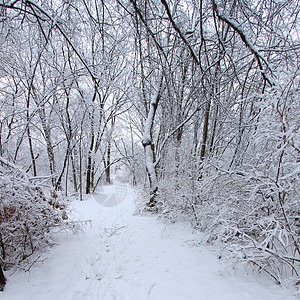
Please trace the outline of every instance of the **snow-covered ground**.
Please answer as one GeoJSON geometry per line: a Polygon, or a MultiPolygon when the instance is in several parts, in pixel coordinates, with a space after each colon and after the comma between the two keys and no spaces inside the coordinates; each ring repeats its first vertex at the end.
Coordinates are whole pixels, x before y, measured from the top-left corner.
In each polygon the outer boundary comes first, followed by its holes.
{"type": "Polygon", "coordinates": [[[60,244],[48,252],[48,259],[42,263],[36,264],[27,272],[18,272],[12,275],[8,274],[8,281],[4,293],[0,293],[0,299],[11,300],[57,300],[61,299],[66,300],[100,299],[105,300],[142,300],[147,299],[164,300],[203,299],[234,300],[263,299],[270,300],[283,299],[288,300],[296,299],[289,290],[282,289],[267,279],[257,276],[235,273],[223,262],[217,259],[215,254],[206,246],[192,246],[195,237],[189,227],[183,224],[165,225],[152,216],[134,216],[134,204],[135,194],[129,187],[125,188],[114,186],[109,186],[86,201],[73,201],[74,215],[78,220],[91,220],[91,226],[87,225],[86,231],[77,235],[60,233],[60,244]],[[118,200],[123,200],[119,205],[115,205],[118,200]]]}

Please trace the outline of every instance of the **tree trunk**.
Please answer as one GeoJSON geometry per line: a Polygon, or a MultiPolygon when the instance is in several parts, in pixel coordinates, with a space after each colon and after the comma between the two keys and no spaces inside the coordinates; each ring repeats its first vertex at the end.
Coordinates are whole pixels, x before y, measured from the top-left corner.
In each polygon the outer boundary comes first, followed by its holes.
{"type": "Polygon", "coordinates": [[[109,140],[107,151],[106,168],[105,167],[106,183],[110,184],[111,182],[110,173],[111,175],[110,169],[111,163],[110,159],[111,155],[111,143],[109,140]]]}
{"type": "Polygon", "coordinates": [[[69,146],[68,144],[67,149],[65,157],[62,168],[61,172],[56,182],[55,186],[55,190],[60,190],[61,188],[61,184],[63,176],[67,166],[67,164],[71,150],[70,149],[70,144],[69,146]]]}
{"type": "Polygon", "coordinates": [[[215,114],[213,122],[212,134],[210,144],[210,148],[209,152],[213,152],[214,147],[214,143],[216,134],[216,129],[217,125],[218,115],[219,108],[218,104],[215,105],[217,105],[216,107],[215,114]]]}
{"type": "Polygon", "coordinates": [[[4,288],[6,283],[6,278],[5,278],[3,270],[1,264],[0,265],[0,291],[3,291],[4,288]]]}
{"type": "Polygon", "coordinates": [[[148,203],[148,207],[155,207],[158,188],[157,177],[155,169],[154,154],[154,148],[152,142],[152,130],[155,116],[159,100],[160,100],[160,96],[163,78],[161,75],[158,91],[151,100],[150,107],[145,125],[143,138],[142,139],[142,144],[144,148],[147,173],[149,178],[150,188],[150,199],[148,203]]]}
{"type": "Polygon", "coordinates": [[[73,184],[74,190],[77,194],[78,191],[77,182],[77,176],[76,169],[75,165],[73,151],[71,154],[72,174],[73,172],[73,184]]]}
{"type": "Polygon", "coordinates": [[[29,148],[32,164],[31,164],[33,171],[33,176],[37,177],[35,176],[37,176],[36,161],[35,163],[36,158],[33,151],[32,139],[31,136],[29,126],[27,128],[27,135],[29,144],[29,148]]]}
{"type": "Polygon", "coordinates": [[[153,153],[152,149],[151,144],[149,145],[142,145],[144,146],[145,154],[146,165],[147,169],[147,173],[149,178],[150,188],[150,199],[148,203],[149,207],[155,207],[158,188],[157,178],[154,165],[153,157],[153,153]]]}
{"type": "Polygon", "coordinates": [[[49,163],[49,167],[50,173],[52,177],[52,185],[55,186],[56,182],[55,173],[56,175],[56,168],[54,152],[53,146],[51,140],[51,130],[48,124],[47,124],[45,108],[43,106],[39,112],[39,115],[41,120],[44,133],[45,140],[46,144],[47,152],[49,163]]]}
{"type": "Polygon", "coordinates": [[[92,135],[91,140],[90,148],[88,154],[87,172],[86,173],[86,194],[89,194],[91,189],[91,184],[92,166],[92,157],[94,145],[94,135],[92,135]]]}
{"type": "Polygon", "coordinates": [[[205,155],[206,150],[206,146],[208,134],[209,121],[210,111],[211,104],[211,100],[208,100],[206,109],[205,114],[205,118],[203,128],[202,144],[201,148],[200,159],[203,160],[205,155]]]}
{"type": "Polygon", "coordinates": [[[79,189],[80,193],[80,201],[83,201],[83,187],[82,176],[83,178],[82,173],[82,127],[81,125],[81,130],[79,144],[79,185],[80,191],[79,189]]]}
{"type": "Polygon", "coordinates": [[[29,123],[30,125],[30,116],[29,112],[30,106],[30,95],[27,100],[27,109],[26,113],[27,125],[27,134],[29,145],[30,154],[32,162],[33,176],[37,177],[37,172],[36,168],[35,157],[33,150],[32,140],[30,132],[29,123]]]}
{"type": "Polygon", "coordinates": [[[115,117],[112,117],[111,122],[111,128],[109,133],[108,134],[107,149],[106,153],[105,170],[105,177],[106,183],[110,184],[111,182],[111,148],[112,138],[115,121],[115,117]]]}

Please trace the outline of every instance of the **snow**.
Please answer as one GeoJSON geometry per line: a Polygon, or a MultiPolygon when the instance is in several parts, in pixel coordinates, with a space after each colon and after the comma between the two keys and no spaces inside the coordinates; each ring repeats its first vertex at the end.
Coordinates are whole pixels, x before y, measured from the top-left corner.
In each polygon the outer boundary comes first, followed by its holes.
{"type": "Polygon", "coordinates": [[[59,233],[60,244],[48,252],[48,259],[41,263],[37,263],[27,272],[19,271],[13,274],[6,273],[8,280],[4,293],[0,293],[0,299],[11,300],[29,299],[80,300],[84,299],[119,300],[167,299],[178,300],[188,299],[257,300],[297,299],[289,290],[281,288],[266,278],[233,271],[228,264],[217,259],[216,254],[208,247],[195,242],[196,237],[189,226],[181,223],[169,225],[165,225],[153,216],[134,215],[135,208],[134,201],[136,197],[134,191],[129,187],[110,186],[83,201],[73,201],[74,218],[81,221],[92,220],[87,222],[85,233],[75,234],[59,233]],[[114,205],[107,203],[107,199],[114,201],[114,205]]]}

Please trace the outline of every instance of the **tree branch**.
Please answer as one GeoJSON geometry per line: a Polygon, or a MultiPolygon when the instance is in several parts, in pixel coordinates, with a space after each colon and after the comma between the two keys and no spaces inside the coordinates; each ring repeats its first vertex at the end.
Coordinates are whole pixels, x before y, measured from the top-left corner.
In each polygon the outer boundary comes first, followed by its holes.
{"type": "MultiPolygon", "coordinates": [[[[251,42],[247,37],[241,27],[240,24],[231,18],[221,13],[215,1],[216,0],[212,0],[213,4],[213,9],[216,13],[219,19],[220,19],[230,26],[233,30],[237,32],[244,43],[250,50],[255,57],[257,61],[259,67],[261,71],[263,77],[265,81],[269,83],[270,86],[274,86],[274,84],[272,80],[266,75],[266,69],[265,71],[262,64],[262,60],[266,65],[268,69],[272,71],[266,59],[262,56],[251,42]]],[[[163,1],[165,0],[160,0],[163,1]]]]}
{"type": "Polygon", "coordinates": [[[161,0],[161,2],[164,6],[167,13],[169,19],[172,25],[175,30],[179,35],[188,48],[191,54],[191,55],[195,61],[198,66],[200,63],[194,51],[191,46],[187,40],[184,35],[179,28],[172,17],[169,7],[166,1],[165,0],[161,0]]]}

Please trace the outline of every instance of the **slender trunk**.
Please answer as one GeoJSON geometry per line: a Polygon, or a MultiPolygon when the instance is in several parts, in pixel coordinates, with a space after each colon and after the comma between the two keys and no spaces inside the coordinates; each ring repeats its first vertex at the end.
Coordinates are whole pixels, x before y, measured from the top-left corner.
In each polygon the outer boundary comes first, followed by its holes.
{"type": "Polygon", "coordinates": [[[107,151],[106,168],[105,167],[106,183],[110,184],[111,182],[110,174],[111,172],[110,173],[111,160],[110,162],[111,154],[111,143],[109,140],[107,151]]]}
{"type": "Polygon", "coordinates": [[[156,200],[158,188],[157,178],[155,169],[154,165],[153,156],[153,151],[151,145],[152,144],[148,145],[145,145],[144,147],[146,164],[148,177],[149,177],[150,189],[150,199],[148,204],[150,207],[154,207],[156,204],[156,200]]]}
{"type": "MultiPolygon", "coordinates": [[[[96,152],[94,148],[95,141],[95,137],[94,126],[95,126],[94,121],[95,108],[92,108],[91,119],[91,136],[90,147],[88,153],[87,169],[86,174],[86,194],[90,194],[92,186],[92,184],[93,178],[92,180],[93,172],[93,153],[96,152]]],[[[95,87],[94,95],[93,96],[92,101],[94,104],[97,94],[97,87],[95,87]]],[[[97,146],[97,140],[96,142],[95,149],[97,146]]]]}
{"type": "MultiPolygon", "coordinates": [[[[6,278],[5,278],[1,263],[0,264],[0,291],[3,291],[4,287],[6,283],[6,278]]],[[[2,238],[1,231],[0,234],[0,244],[2,252],[2,257],[3,261],[5,260],[6,256],[6,254],[4,244],[2,238]]]]}
{"type": "Polygon", "coordinates": [[[204,122],[203,129],[202,143],[200,156],[201,160],[203,160],[205,155],[206,150],[206,146],[208,134],[209,121],[210,111],[211,104],[211,100],[210,99],[207,103],[207,105],[205,113],[205,118],[204,122]]]}
{"type": "Polygon", "coordinates": [[[61,189],[61,184],[63,176],[67,166],[67,164],[71,150],[70,149],[70,145],[67,146],[67,151],[65,156],[62,169],[60,174],[56,182],[55,186],[55,190],[57,190],[61,189]]]}
{"type": "Polygon", "coordinates": [[[36,161],[36,157],[34,155],[33,149],[32,140],[29,127],[28,125],[27,130],[27,134],[29,146],[29,149],[32,163],[33,175],[36,176],[37,176],[36,164],[35,159],[36,161]]]}
{"type": "Polygon", "coordinates": [[[69,195],[68,194],[68,181],[69,167],[69,159],[68,157],[66,170],[65,183],[65,196],[69,195]]]}
{"type": "Polygon", "coordinates": [[[29,149],[32,162],[33,174],[35,176],[37,176],[37,172],[36,167],[35,158],[33,150],[32,139],[31,137],[29,125],[30,121],[29,109],[30,107],[30,96],[28,96],[27,103],[26,119],[27,121],[27,134],[29,145],[29,149]]]}
{"type": "Polygon", "coordinates": [[[161,75],[160,80],[159,87],[150,104],[150,107],[147,118],[144,128],[144,134],[142,140],[142,144],[144,148],[147,173],[149,178],[150,188],[150,198],[148,206],[155,207],[157,194],[158,189],[157,176],[155,169],[154,154],[154,148],[152,142],[152,130],[155,116],[159,100],[160,100],[160,96],[162,85],[163,78],[161,75]]]}
{"type": "Polygon", "coordinates": [[[195,116],[195,121],[193,123],[193,146],[194,144],[193,151],[194,151],[193,153],[195,157],[197,156],[198,148],[198,136],[199,120],[199,115],[198,112],[195,116]]]}
{"type": "Polygon", "coordinates": [[[6,283],[6,278],[5,278],[3,270],[1,264],[0,265],[0,291],[3,291],[6,283]]]}
{"type": "Polygon", "coordinates": [[[78,192],[77,181],[76,166],[75,168],[74,156],[72,152],[71,157],[72,172],[73,174],[73,186],[76,193],[78,192]]]}
{"type": "Polygon", "coordinates": [[[94,145],[94,135],[92,135],[91,140],[90,148],[88,154],[87,172],[86,175],[86,194],[89,194],[91,189],[91,184],[92,166],[92,157],[94,145]]]}
{"type": "Polygon", "coordinates": [[[106,156],[106,167],[105,169],[106,181],[109,185],[111,182],[111,149],[112,139],[115,122],[115,115],[111,120],[111,128],[109,133],[108,140],[106,156]]]}
{"type": "Polygon", "coordinates": [[[135,170],[134,165],[131,169],[132,177],[132,186],[136,186],[137,184],[136,175],[135,174],[135,170]]]}
{"type": "Polygon", "coordinates": [[[44,106],[40,111],[39,115],[41,120],[46,144],[48,159],[49,163],[49,167],[50,173],[52,177],[52,183],[54,187],[56,183],[55,172],[56,174],[56,166],[55,162],[54,151],[51,140],[51,133],[48,123],[47,125],[45,109],[44,106]]]}
{"type": "Polygon", "coordinates": [[[218,112],[219,108],[218,104],[217,104],[214,118],[212,132],[211,140],[210,145],[210,150],[208,151],[212,152],[214,148],[214,143],[216,132],[217,123],[218,117],[218,112]]]}
{"type": "MultiPolygon", "coordinates": [[[[136,174],[135,165],[136,165],[134,161],[134,160],[130,162],[129,162],[131,166],[132,180],[132,185],[135,186],[137,185],[136,174]]],[[[131,121],[130,119],[130,127],[131,143],[131,149],[132,157],[135,157],[134,144],[133,133],[131,121]]]]}
{"type": "Polygon", "coordinates": [[[95,168],[96,170],[95,165],[95,159],[94,159],[92,164],[91,175],[91,189],[93,190],[94,186],[95,172],[96,174],[95,168]]]}
{"type": "Polygon", "coordinates": [[[82,182],[82,148],[81,150],[82,146],[82,129],[81,127],[81,132],[79,144],[79,177],[80,187],[79,185],[80,189],[80,201],[84,200],[83,199],[83,195],[82,182]]]}

